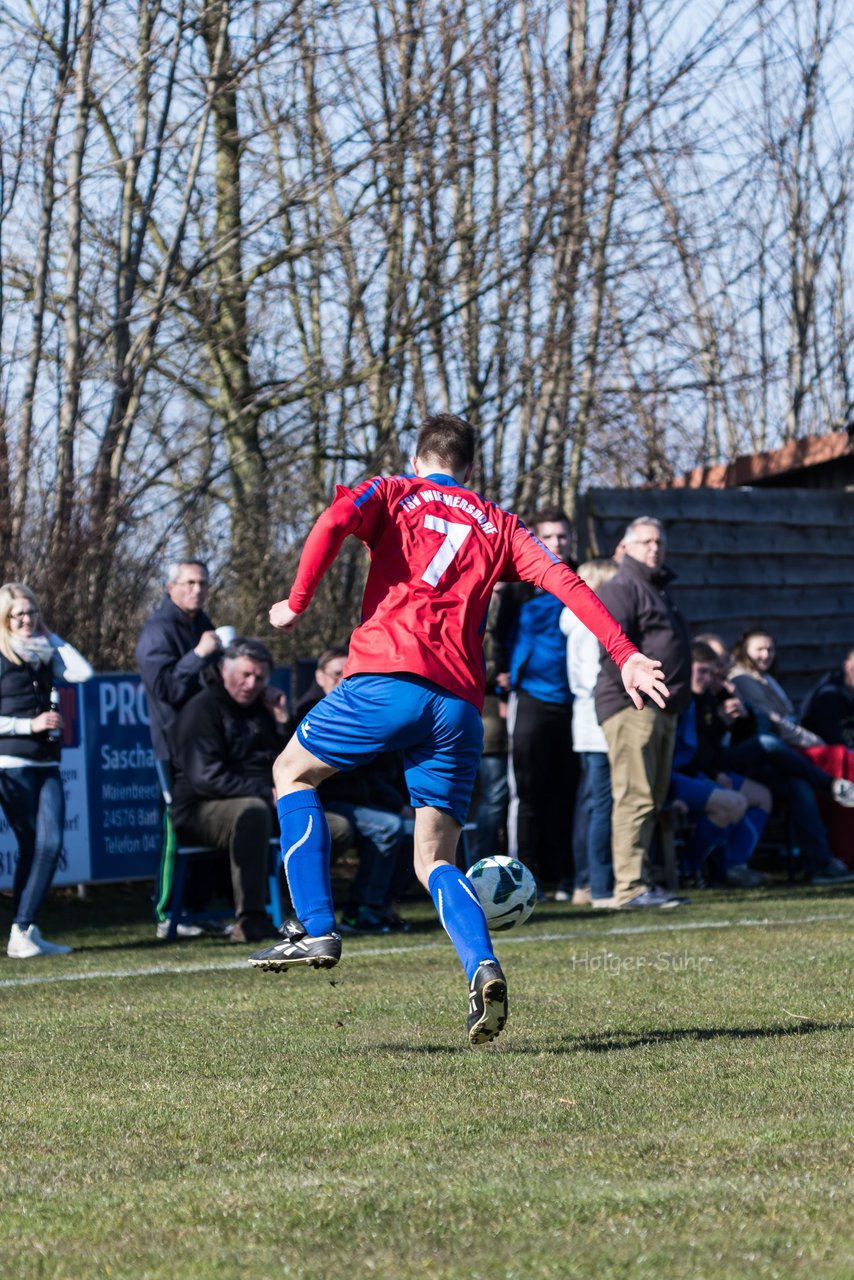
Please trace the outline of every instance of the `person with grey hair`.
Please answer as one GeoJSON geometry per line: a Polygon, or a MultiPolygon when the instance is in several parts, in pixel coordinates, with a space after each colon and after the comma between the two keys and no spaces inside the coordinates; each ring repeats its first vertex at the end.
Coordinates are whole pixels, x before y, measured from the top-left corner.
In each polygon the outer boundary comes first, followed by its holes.
{"type": "Polygon", "coordinates": [[[205,845],[228,854],[236,920],[230,939],[236,943],[253,943],[279,935],[265,910],[270,838],[275,832],[271,766],[284,745],[290,720],[284,695],[268,696],[273,660],[269,650],[256,638],[238,638],[224,650],[218,667],[207,673],[205,687],[179,710],[172,735],[174,777],[171,816],[178,838],[188,843],[205,845]]]}
{"type": "MultiPolygon", "coordinates": [[[[167,567],[164,598],[143,624],[136,644],[136,663],[146,692],[150,730],[159,782],[166,804],[171,800],[172,774],[171,735],[178,712],[201,688],[201,674],[216,661],[222,652],[222,644],[204,607],[209,589],[209,576],[205,562],[191,557],[173,562],[167,567]]],[[[174,867],[173,842],[166,839],[161,860],[155,910],[159,936],[165,936],[167,911],[172,889],[174,867]]],[[[202,931],[196,926],[183,925],[178,927],[181,935],[197,935],[202,931]]]]}
{"type": "Polygon", "coordinates": [[[675,576],[665,565],[667,538],[661,521],[646,514],[630,522],[620,542],[623,555],[616,575],[600,587],[598,596],[632,641],[643,653],[661,662],[670,697],[664,708],[647,699],[640,715],[626,695],[617,666],[607,654],[603,656],[595,691],[596,713],[607,743],[613,800],[612,821],[612,855],[614,875],[614,905],[619,908],[672,907],[681,900],[649,883],[645,866],[655,825],[668,794],[679,714],[689,705],[691,697],[691,647],[689,630],[668,589],[675,576]]]}
{"type": "Polygon", "coordinates": [[[185,559],[168,565],[164,598],[143,624],[136,644],[136,661],[147,696],[152,741],[156,759],[168,766],[170,759],[170,733],[179,710],[201,688],[200,677],[203,670],[218,658],[222,649],[221,641],[204,609],[210,583],[206,565],[201,560],[185,559]]]}

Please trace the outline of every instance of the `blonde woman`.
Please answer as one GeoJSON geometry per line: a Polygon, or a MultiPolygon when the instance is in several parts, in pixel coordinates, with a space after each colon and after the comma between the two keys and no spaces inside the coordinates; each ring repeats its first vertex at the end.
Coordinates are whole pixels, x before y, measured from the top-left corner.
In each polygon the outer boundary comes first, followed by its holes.
{"type": "Polygon", "coordinates": [[[59,768],[62,715],[51,707],[51,690],[56,679],[82,683],[95,673],[87,661],[71,646],[46,628],[38,601],[30,588],[16,582],[0,586],[0,805],[18,842],[18,857],[13,884],[13,921],[6,954],[12,959],[27,959],[42,955],[65,954],[72,950],[69,946],[47,942],[41,935],[35,920],[54,876],[62,849],[65,811],[64,791],[59,768]]]}

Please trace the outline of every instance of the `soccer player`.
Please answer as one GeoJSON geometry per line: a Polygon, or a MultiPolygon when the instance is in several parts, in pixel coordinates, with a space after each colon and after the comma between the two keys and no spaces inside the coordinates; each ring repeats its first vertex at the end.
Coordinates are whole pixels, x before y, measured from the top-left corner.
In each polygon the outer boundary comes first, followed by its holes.
{"type": "Polygon", "coordinates": [[[498,581],[529,581],[552,592],[594,632],[621,669],[625,688],[639,710],[644,692],[661,708],[668,693],[659,663],[639,653],[596,597],[566,564],[544,547],[516,517],[464,488],[474,467],[475,428],[457,416],[442,414],[426,419],[419,432],[411,477],[374,477],[351,490],[341,487],[306,539],[291,595],[270,608],[271,625],[292,630],[348,534],[354,534],[370,548],[371,562],[363,600],[362,622],[352,635],[344,680],[303,721],[273,767],[284,865],[296,917],[284,926],[284,940],[249,957],[261,969],[284,971],[294,966],[333,967],[342,955],[331,895],[328,828],[315,788],[337,770],[354,768],[384,750],[401,750],[415,818],[414,857],[416,875],[431,896],[469,980],[468,1038],[472,1046],[493,1040],[507,1019],[507,984],[492,947],[486,917],[468,880],[455,866],[456,845],[467,814],[482,747],[481,709],[484,693],[482,632],[492,591],[498,581]]]}

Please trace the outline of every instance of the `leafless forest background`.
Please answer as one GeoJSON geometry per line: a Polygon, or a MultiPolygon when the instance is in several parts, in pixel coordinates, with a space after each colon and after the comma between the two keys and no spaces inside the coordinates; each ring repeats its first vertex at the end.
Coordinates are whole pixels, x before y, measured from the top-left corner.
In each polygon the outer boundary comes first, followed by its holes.
{"type": "MultiPolygon", "coordinates": [[[[3,577],[28,580],[45,599],[51,621],[103,669],[129,664],[137,624],[157,595],[164,561],[186,551],[209,557],[215,577],[214,617],[265,635],[266,606],[285,592],[307,527],[339,483],[401,465],[424,413],[449,408],[475,420],[483,436],[475,487],[528,515],[540,503],[560,500],[571,512],[587,484],[634,485],[840,424],[850,403],[854,334],[851,317],[852,9],[840,0],[480,0],[138,0],[0,2],[0,559],[3,577]]],[[[349,548],[293,642],[276,641],[283,658],[345,635],[355,619],[363,559],[349,548]]]]}

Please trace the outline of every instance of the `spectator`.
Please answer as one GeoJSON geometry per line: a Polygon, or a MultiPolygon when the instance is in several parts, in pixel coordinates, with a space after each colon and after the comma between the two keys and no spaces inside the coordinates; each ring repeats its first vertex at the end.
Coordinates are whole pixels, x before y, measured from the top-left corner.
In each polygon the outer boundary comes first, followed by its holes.
{"type": "Polygon", "coordinates": [[[660,660],[670,696],[665,710],[648,702],[638,715],[624,690],[617,667],[610,658],[604,656],[595,691],[596,714],[607,741],[613,798],[612,849],[615,883],[615,905],[620,908],[669,907],[679,905],[679,898],[646,882],[644,867],[655,825],[669,789],[678,717],[690,703],[690,640],[687,626],[667,590],[675,575],[665,565],[667,540],[660,520],[645,515],[630,523],[620,543],[624,554],[616,575],[600,587],[600,598],[634,644],[650,657],[660,660]]]}
{"type": "MultiPolygon", "coordinates": [[[[402,789],[397,784],[395,759],[389,754],[375,757],[369,764],[335,775],[320,785],[318,792],[327,817],[346,819],[354,830],[359,857],[359,867],[342,910],[341,931],[350,934],[388,933],[392,931],[407,931],[409,926],[399,915],[392,901],[392,891],[401,863],[405,840],[405,820],[414,816],[402,789]]],[[[348,652],[346,646],[328,648],[318,658],[314,681],[295,707],[295,726],[303,722],[326,696],[341,683],[348,652]]]]}
{"type": "MultiPolygon", "coordinates": [[[[846,867],[832,852],[825,824],[815,795],[829,797],[848,809],[854,801],[851,782],[835,778],[812,757],[816,748],[803,749],[791,745],[771,730],[773,722],[760,710],[755,712],[741,700],[735,683],[728,679],[721,684],[716,730],[721,746],[720,760],[723,768],[744,773],[768,786],[776,802],[787,803],[794,836],[804,860],[806,878],[816,883],[838,883],[850,878],[846,867]]],[[[764,628],[754,628],[756,635],[771,641],[772,649],[759,661],[773,660],[773,640],[764,628]]],[[[740,687],[750,689],[753,680],[747,668],[743,673],[751,678],[740,687]]]]}
{"type": "Polygon", "coordinates": [[[755,626],[748,629],[740,636],[733,649],[734,663],[728,676],[741,700],[756,715],[761,728],[768,728],[792,747],[803,748],[822,745],[822,739],[799,723],[792,703],[771,672],[775,662],[776,648],[774,639],[765,627],[755,626]]]}
{"type": "MultiPolygon", "coordinates": [[[[600,647],[597,640],[569,609],[564,609],[560,619],[561,629],[567,637],[567,663],[569,684],[573,695],[572,728],[573,747],[580,764],[580,782],[576,797],[573,842],[575,877],[572,901],[578,905],[588,900],[597,910],[614,907],[611,841],[611,817],[612,801],[607,742],[596,717],[594,695],[600,667],[600,647]]],[[[587,561],[578,568],[578,575],[594,592],[616,575],[618,567],[612,559],[587,561]]]]}
{"type": "MultiPolygon", "coordinates": [[[[209,591],[209,577],[205,563],[194,558],[169,564],[164,598],[143,625],[136,645],[136,661],[146,693],[151,735],[158,778],[166,803],[170,804],[172,787],[171,735],[178,712],[201,688],[201,674],[219,659],[222,651],[221,641],[203,607],[209,591]]],[[[158,936],[165,937],[168,926],[166,917],[171,895],[174,870],[174,841],[166,838],[162,853],[155,911],[158,936]]],[[[202,931],[198,926],[182,924],[178,926],[179,936],[198,936],[202,931]]],[[[190,893],[195,893],[195,867],[190,893]]]]}
{"type": "Polygon", "coordinates": [[[43,955],[68,954],[72,949],[69,945],[51,943],[42,937],[36,920],[57,868],[64,843],[65,794],[59,766],[63,715],[51,705],[53,681],[60,679],[76,683],[86,681],[94,674],[92,667],[74,648],[46,627],[37,598],[26,585],[6,582],[0,589],[0,804],[18,844],[18,857],[13,882],[13,920],[6,953],[12,959],[28,959],[43,955]]]}
{"type": "Polygon", "coordinates": [[[207,685],[180,709],[172,734],[174,772],[172,819],[180,840],[228,852],[236,919],[230,940],[235,943],[255,942],[279,935],[265,911],[271,836],[275,833],[271,769],[285,741],[289,718],[282,694],[275,700],[265,697],[273,664],[269,651],[256,639],[238,638],[225,650],[218,668],[209,672],[207,685]]]}
{"type": "Polygon", "coordinates": [[[178,712],[201,689],[201,673],[219,658],[222,650],[220,639],[203,607],[209,591],[209,577],[205,563],[194,559],[177,561],[169,566],[164,598],[143,625],[136,646],[136,662],[146,691],[152,741],[156,759],[164,769],[165,790],[169,791],[171,749],[170,734],[178,712]]]}
{"type": "Polygon", "coordinates": [[[824,676],[806,697],[802,708],[801,723],[828,744],[840,744],[854,751],[854,645],[848,651],[840,668],[824,676]]]}
{"type": "Polygon", "coordinates": [[[736,774],[730,775],[719,767],[719,744],[714,735],[714,722],[717,711],[713,686],[719,674],[719,657],[707,643],[695,640],[692,645],[691,702],[679,718],[670,793],[673,802],[694,819],[694,828],[683,857],[683,874],[700,877],[709,856],[718,849],[723,853],[723,879],[728,885],[751,888],[761,886],[766,879],[747,865],[763,832],[772,807],[771,793],[764,785],[736,774]]]}
{"type": "MultiPolygon", "coordinates": [[[[510,691],[507,725],[509,738],[509,781],[508,840],[510,853],[526,864],[538,880],[553,879],[571,886],[571,837],[573,805],[579,767],[572,748],[570,692],[566,668],[566,647],[559,624],[563,605],[551,593],[529,583],[515,583],[502,589],[495,627],[496,662],[501,673],[498,685],[510,691]]],[[[559,507],[542,510],[534,519],[534,534],[556,563],[570,564],[571,524],[559,507]]]]}

